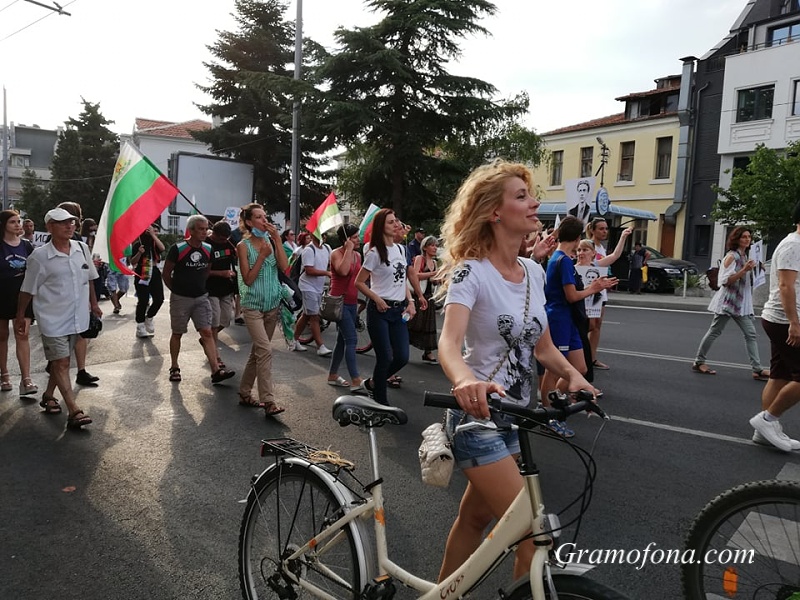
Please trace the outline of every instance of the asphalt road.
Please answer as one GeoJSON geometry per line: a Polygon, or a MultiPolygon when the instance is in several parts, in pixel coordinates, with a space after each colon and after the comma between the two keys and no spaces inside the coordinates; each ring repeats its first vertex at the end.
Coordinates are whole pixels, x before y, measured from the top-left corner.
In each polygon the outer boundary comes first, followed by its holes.
{"type": "MultiPolygon", "coordinates": [[[[0,598],[222,599],[240,597],[237,576],[237,539],[249,478],[267,465],[257,452],[262,437],[289,436],[339,451],[359,465],[359,473],[367,474],[366,437],[353,427],[341,428],[330,419],[330,406],[339,391],[325,384],[328,362],[312,353],[289,353],[277,337],[274,370],[278,394],[287,410],[278,420],[265,420],[262,412],[237,406],[238,377],[213,388],[196,335],[185,335],[181,364],[184,380],[179,385],[168,382],[168,321],[166,306],[157,319],[157,337],[144,341],[135,339],[130,297],[121,316],[107,315],[103,334],[90,344],[89,371],[101,377],[100,387],[79,389],[79,403],[96,421],[83,433],[64,431],[65,416],[45,416],[34,402],[21,400],[15,391],[0,395],[0,598]]],[[[714,377],[695,375],[689,369],[696,347],[711,318],[707,313],[609,307],[601,341],[601,358],[613,368],[597,375],[596,384],[605,391],[604,406],[612,415],[593,447],[598,470],[592,503],[581,525],[578,546],[587,549],[643,549],[651,542],[663,549],[678,548],[692,518],[713,496],[741,482],[775,477],[800,478],[800,457],[752,445],[747,420],[759,410],[761,384],[751,380],[741,334],[732,326],[712,348],[711,363],[720,373],[714,377]]],[[[446,491],[422,485],[416,455],[420,430],[440,417],[439,411],[422,407],[421,392],[426,389],[444,391],[449,387],[439,368],[421,363],[421,352],[413,350],[401,390],[390,390],[390,401],[408,410],[409,424],[381,429],[379,439],[386,490],[390,551],[398,563],[424,577],[435,578],[448,529],[452,523],[465,482],[460,472],[446,491]]],[[[599,565],[589,575],[621,590],[633,598],[673,600],[680,597],[678,567],[663,565],[599,565]]],[[[560,511],[584,488],[583,469],[563,444],[544,440],[537,447],[547,508],[560,511]]],[[[236,326],[222,333],[222,357],[230,367],[240,371],[249,350],[245,328],[236,326]]],[[[571,421],[581,445],[591,448],[601,421],[579,417],[571,421]]],[[[471,597],[491,599],[511,568],[505,563],[498,574],[471,597]]],[[[38,340],[33,345],[35,381],[44,386],[43,359],[38,340]]],[[[800,436],[800,410],[783,418],[786,431],[800,436]]],[[[368,373],[373,360],[369,354],[358,361],[368,373]]],[[[768,357],[766,339],[760,338],[763,359],[768,357]]],[[[333,333],[328,331],[325,342],[333,348],[333,333]]]]}

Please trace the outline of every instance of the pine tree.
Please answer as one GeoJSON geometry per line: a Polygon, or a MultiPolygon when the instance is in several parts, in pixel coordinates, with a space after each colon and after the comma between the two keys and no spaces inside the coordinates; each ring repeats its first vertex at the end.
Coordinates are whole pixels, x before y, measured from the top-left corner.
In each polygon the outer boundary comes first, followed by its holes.
{"type": "Polygon", "coordinates": [[[90,217],[99,220],[107,195],[119,147],[119,137],[106,126],[114,123],[105,118],[100,112],[99,104],[94,104],[83,99],[83,109],[77,119],[71,118],[65,122],[66,128],[59,134],[58,143],[51,170],[53,178],[50,193],[52,205],[67,201],[76,202],[81,205],[84,218],[90,217]]]}
{"type": "Polygon", "coordinates": [[[206,131],[192,133],[197,139],[210,144],[214,151],[254,164],[256,200],[274,210],[282,210],[288,213],[290,194],[292,131],[292,107],[295,94],[302,98],[301,185],[300,199],[310,208],[318,205],[331,189],[326,174],[319,169],[328,161],[322,155],[333,147],[330,141],[319,141],[314,133],[320,97],[313,84],[311,67],[324,53],[323,49],[308,39],[304,44],[304,81],[294,81],[294,22],[285,20],[286,4],[277,0],[235,0],[237,32],[220,32],[218,41],[208,48],[217,60],[203,64],[210,70],[211,85],[198,87],[212,98],[213,102],[198,106],[207,114],[221,119],[221,125],[206,131]]]}
{"type": "Polygon", "coordinates": [[[475,160],[465,161],[455,149],[486,138],[485,132],[516,120],[527,111],[527,99],[505,102],[493,100],[498,91],[491,84],[475,78],[452,75],[446,69],[447,64],[460,56],[459,40],[469,35],[488,34],[478,20],[496,13],[496,6],[485,0],[367,0],[367,6],[386,15],[372,27],[336,30],[336,39],[342,50],[331,55],[320,68],[319,75],[329,86],[328,99],[328,134],[339,143],[355,152],[347,160],[360,173],[344,177],[351,183],[360,181],[360,191],[349,199],[357,203],[373,202],[392,207],[399,214],[413,214],[415,220],[421,221],[440,213],[443,191],[462,179],[475,164],[475,160]],[[451,152],[441,151],[449,145],[451,152]]]}

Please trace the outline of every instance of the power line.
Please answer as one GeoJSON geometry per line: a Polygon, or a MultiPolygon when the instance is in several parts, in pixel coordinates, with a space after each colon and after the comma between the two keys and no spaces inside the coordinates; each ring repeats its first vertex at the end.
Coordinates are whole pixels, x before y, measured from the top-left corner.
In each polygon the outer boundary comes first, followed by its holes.
{"type": "MultiPolygon", "coordinates": [[[[5,37],[0,39],[0,43],[8,39],[30,27],[51,16],[55,14],[59,14],[59,12],[50,12],[44,16],[13,32],[5,37]]],[[[59,7],[59,9],[52,9],[54,10],[64,12],[60,10],[69,6],[78,0],[72,0],[62,7],[59,7]]]]}
{"type": "Polygon", "coordinates": [[[5,10],[11,6],[17,3],[20,0],[14,0],[2,8],[0,8],[0,12],[4,11],[5,10]]]}

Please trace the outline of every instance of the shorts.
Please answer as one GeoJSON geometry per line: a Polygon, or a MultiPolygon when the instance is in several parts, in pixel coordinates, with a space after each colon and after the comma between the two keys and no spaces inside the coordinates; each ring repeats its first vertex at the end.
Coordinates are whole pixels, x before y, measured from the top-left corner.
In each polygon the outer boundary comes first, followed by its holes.
{"type": "Polygon", "coordinates": [[[302,291],[303,310],[304,314],[311,316],[315,315],[319,315],[322,296],[322,293],[302,291]]]}
{"type": "Polygon", "coordinates": [[[185,297],[173,293],[170,297],[170,313],[171,329],[174,334],[185,334],[188,330],[188,323],[191,318],[196,330],[211,328],[212,315],[208,294],[197,297],[185,297]]]}
{"type": "Polygon", "coordinates": [[[233,295],[227,295],[221,297],[209,296],[209,300],[212,312],[211,323],[211,328],[222,328],[229,327],[230,325],[234,304],[233,295]]]}
{"type": "Polygon", "coordinates": [[[770,379],[796,382],[800,382],[800,347],[791,347],[787,343],[789,325],[773,323],[762,318],[761,324],[770,341],[771,350],[770,367],[770,379]]]}
{"type": "Polygon", "coordinates": [[[73,349],[78,339],[79,334],[69,334],[71,335],[52,337],[41,335],[43,349],[45,357],[48,361],[52,361],[70,357],[73,349]]]}
{"type": "MultiPolygon", "coordinates": [[[[506,457],[520,454],[518,431],[514,430],[499,430],[483,428],[477,428],[455,434],[456,425],[474,420],[461,411],[447,410],[447,431],[449,436],[453,441],[452,448],[456,464],[461,470],[490,464],[500,461],[506,457]]],[[[494,419],[502,421],[501,417],[494,419]]]]}
{"type": "Polygon", "coordinates": [[[119,291],[124,295],[128,293],[130,282],[129,277],[122,273],[118,273],[112,270],[109,273],[106,280],[106,286],[109,292],[119,291]]]}
{"type": "MultiPolygon", "coordinates": [[[[0,319],[5,320],[11,320],[16,318],[19,294],[24,277],[13,277],[15,278],[4,279],[0,280],[0,319]]],[[[33,319],[32,302],[30,302],[25,313],[25,318],[33,319]]]]}
{"type": "Polygon", "coordinates": [[[566,356],[568,352],[582,349],[583,347],[579,331],[571,319],[548,319],[550,333],[553,343],[559,351],[566,356]]]}

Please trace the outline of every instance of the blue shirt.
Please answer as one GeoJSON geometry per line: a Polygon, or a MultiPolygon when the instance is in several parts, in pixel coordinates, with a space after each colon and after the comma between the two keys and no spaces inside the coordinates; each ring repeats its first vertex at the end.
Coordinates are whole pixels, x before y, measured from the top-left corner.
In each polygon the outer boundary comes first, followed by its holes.
{"type": "Polygon", "coordinates": [[[549,320],[566,319],[571,320],[570,306],[564,291],[564,286],[569,284],[576,285],[575,272],[573,261],[562,251],[558,250],[551,257],[547,266],[545,287],[546,309],[549,320]]]}

